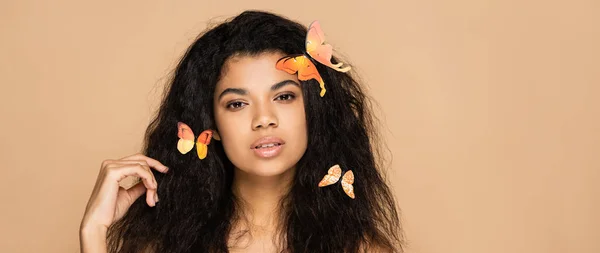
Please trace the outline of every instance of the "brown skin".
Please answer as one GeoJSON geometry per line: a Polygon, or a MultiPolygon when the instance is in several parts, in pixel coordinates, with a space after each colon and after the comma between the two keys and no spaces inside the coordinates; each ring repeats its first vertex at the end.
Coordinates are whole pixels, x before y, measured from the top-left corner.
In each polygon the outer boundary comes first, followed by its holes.
{"type": "Polygon", "coordinates": [[[158,199],[156,194],[157,184],[150,170],[153,169],[163,173],[167,172],[169,169],[158,161],[140,154],[137,154],[116,160],[106,160],[102,162],[99,174],[95,185],[86,208],[84,216],[80,225],[80,242],[81,252],[89,253],[92,252],[107,252],[106,245],[106,234],[109,226],[124,215],[135,200],[145,193],[147,194],[146,202],[151,206],[155,206],[158,199]],[[119,186],[119,182],[128,176],[133,176],[143,179],[139,183],[127,190],[119,186]]]}
{"type": "Polygon", "coordinates": [[[248,236],[230,241],[232,252],[275,252],[276,246],[273,240],[278,222],[277,217],[278,204],[281,197],[288,189],[294,176],[296,163],[300,160],[307,148],[307,130],[302,90],[296,75],[292,75],[275,68],[276,61],[284,55],[273,53],[264,53],[257,56],[236,56],[227,61],[224,68],[223,77],[217,85],[214,98],[215,118],[223,146],[228,157],[235,166],[233,188],[234,194],[242,200],[242,211],[246,216],[243,221],[238,221],[233,230],[233,234],[241,230],[249,229],[252,236],[251,240],[248,236]],[[281,152],[277,157],[263,158],[254,154],[253,143],[264,136],[276,136],[285,142],[281,147],[281,152]],[[228,89],[242,90],[242,93],[230,92],[222,93],[228,89]],[[275,90],[273,85],[290,80],[275,90]]]}
{"type": "MultiPolygon", "coordinates": [[[[246,216],[243,221],[236,221],[232,238],[237,232],[249,229],[253,237],[244,236],[230,242],[232,252],[276,252],[275,232],[278,222],[276,213],[281,196],[289,187],[295,172],[295,166],[306,150],[307,146],[307,132],[302,91],[296,75],[291,75],[275,68],[276,61],[284,55],[272,53],[266,53],[254,57],[242,56],[235,57],[227,61],[224,67],[224,74],[215,91],[215,119],[218,130],[213,137],[221,139],[227,156],[235,166],[233,188],[234,194],[242,200],[242,211],[246,216]],[[252,145],[256,140],[265,136],[275,136],[285,141],[278,156],[268,158],[262,158],[255,155],[252,145]],[[228,88],[244,90],[245,94],[227,93],[220,96],[228,88]],[[286,80],[291,80],[273,91],[273,85],[286,80]]],[[[158,186],[150,170],[153,169],[166,174],[169,169],[158,161],[140,154],[116,160],[105,160],[102,164],[95,186],[88,203],[80,228],[80,240],[81,252],[106,252],[106,233],[109,226],[125,214],[131,205],[137,198],[146,193],[148,206],[155,206],[158,200],[155,193],[158,186]],[[128,176],[140,177],[142,181],[128,190],[119,187],[119,182],[128,176]]]]}
{"type": "Polygon", "coordinates": [[[224,75],[216,87],[214,98],[214,110],[218,131],[222,138],[222,143],[228,157],[240,172],[244,172],[245,177],[252,177],[256,180],[263,180],[281,176],[291,170],[303,155],[307,147],[307,132],[302,91],[297,77],[275,68],[275,62],[284,55],[269,53],[265,53],[255,57],[241,56],[235,57],[227,61],[224,67],[224,75]],[[282,152],[277,158],[267,159],[257,157],[251,147],[256,140],[265,136],[277,136],[286,142],[282,147],[282,152]],[[291,80],[277,90],[272,90],[272,86],[286,80],[291,80]],[[222,93],[228,89],[237,89],[245,91],[245,95],[228,92],[222,93]]]}

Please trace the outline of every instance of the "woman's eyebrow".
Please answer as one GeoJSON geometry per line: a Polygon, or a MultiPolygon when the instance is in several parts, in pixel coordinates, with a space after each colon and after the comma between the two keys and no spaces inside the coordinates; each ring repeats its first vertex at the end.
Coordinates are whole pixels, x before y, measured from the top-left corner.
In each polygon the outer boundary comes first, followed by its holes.
{"type": "Polygon", "coordinates": [[[225,95],[229,93],[231,93],[241,95],[246,95],[247,93],[248,92],[244,89],[238,88],[227,88],[220,94],[218,100],[219,100],[225,95]]]}
{"type": "Polygon", "coordinates": [[[288,80],[284,80],[275,84],[271,87],[271,91],[274,91],[279,89],[285,86],[289,85],[293,85],[300,86],[298,83],[293,80],[289,79],[288,80]]]}

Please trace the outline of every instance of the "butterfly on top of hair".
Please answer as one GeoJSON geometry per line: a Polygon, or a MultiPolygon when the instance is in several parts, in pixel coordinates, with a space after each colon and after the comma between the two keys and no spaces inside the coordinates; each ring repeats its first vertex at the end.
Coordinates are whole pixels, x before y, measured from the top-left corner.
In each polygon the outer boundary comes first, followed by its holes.
{"type": "Polygon", "coordinates": [[[352,68],[348,66],[341,67],[345,64],[341,63],[333,64],[331,60],[333,52],[333,48],[330,44],[326,44],[324,34],[318,21],[315,21],[310,24],[305,42],[306,50],[306,54],[285,56],[279,60],[276,64],[277,69],[285,71],[290,74],[298,74],[298,80],[305,81],[312,79],[316,79],[319,83],[321,88],[320,95],[322,98],[326,92],[324,82],[311,58],[324,65],[339,72],[347,72],[352,68]]]}
{"type": "Polygon", "coordinates": [[[354,173],[350,170],[346,171],[342,177],[342,170],[340,166],[336,164],[328,170],[328,174],[324,176],[317,186],[322,187],[331,185],[336,183],[341,179],[341,185],[343,190],[350,198],[355,199],[354,186],[353,188],[354,178],[354,173]]]}
{"type": "Polygon", "coordinates": [[[182,122],[178,122],[177,126],[178,130],[178,134],[179,140],[177,144],[177,148],[181,154],[185,154],[189,152],[196,145],[197,154],[200,160],[206,158],[208,150],[208,146],[212,140],[210,139],[220,140],[220,137],[212,130],[203,130],[197,138],[194,143],[195,136],[193,132],[190,127],[186,124],[182,122]]]}

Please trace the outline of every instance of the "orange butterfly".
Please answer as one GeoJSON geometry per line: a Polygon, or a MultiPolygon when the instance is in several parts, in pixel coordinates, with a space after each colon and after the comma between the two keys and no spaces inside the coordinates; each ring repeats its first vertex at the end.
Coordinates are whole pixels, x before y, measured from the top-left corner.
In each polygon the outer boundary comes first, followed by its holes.
{"type": "MultiPolygon", "coordinates": [[[[209,145],[213,136],[213,130],[206,130],[201,133],[198,137],[196,142],[194,144],[194,134],[190,127],[186,124],[179,121],[177,125],[178,129],[178,137],[180,138],[178,142],[177,147],[180,153],[185,154],[189,152],[194,146],[196,143],[198,157],[203,160],[207,155],[208,145],[209,145]]],[[[216,140],[220,140],[218,139],[215,137],[216,140]]]]}
{"type": "MultiPolygon", "coordinates": [[[[306,51],[309,56],[322,64],[340,72],[346,72],[352,69],[348,66],[342,67],[343,63],[339,63],[335,64],[331,63],[332,51],[333,50],[331,45],[325,43],[325,37],[318,21],[315,21],[310,24],[306,39],[306,51]]],[[[321,90],[320,95],[322,98],[326,92],[324,85],[324,82],[310,58],[303,54],[304,55],[287,56],[279,60],[276,65],[277,69],[286,71],[287,73],[292,74],[298,73],[298,79],[304,81],[315,79],[319,82],[321,90]]]]}
{"type": "MultiPolygon", "coordinates": [[[[342,170],[339,165],[336,164],[329,169],[328,172],[319,183],[318,187],[323,187],[328,186],[334,184],[339,181],[342,173],[342,170]]],[[[348,170],[342,178],[341,184],[344,191],[350,198],[354,199],[355,197],[353,184],[354,182],[354,175],[352,171],[348,170]]]]}

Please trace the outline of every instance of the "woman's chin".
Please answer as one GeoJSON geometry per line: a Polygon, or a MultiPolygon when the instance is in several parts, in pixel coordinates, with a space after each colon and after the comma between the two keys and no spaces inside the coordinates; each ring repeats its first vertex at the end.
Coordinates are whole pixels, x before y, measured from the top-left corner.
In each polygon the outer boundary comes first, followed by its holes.
{"type": "Polygon", "coordinates": [[[292,165],[283,164],[279,163],[279,164],[271,162],[268,163],[264,162],[259,162],[254,164],[255,165],[250,167],[244,168],[238,168],[241,172],[249,176],[266,177],[279,177],[287,174],[292,172],[294,166],[292,165]]]}

